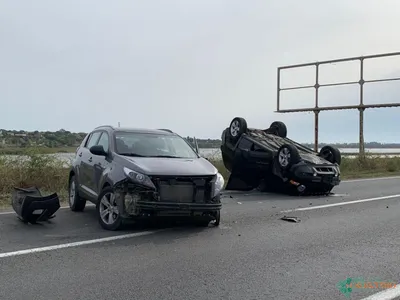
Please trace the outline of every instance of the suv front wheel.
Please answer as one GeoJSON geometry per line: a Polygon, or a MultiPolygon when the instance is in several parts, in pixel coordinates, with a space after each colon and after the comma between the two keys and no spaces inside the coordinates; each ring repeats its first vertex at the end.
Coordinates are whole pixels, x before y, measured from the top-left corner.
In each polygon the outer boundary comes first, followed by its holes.
{"type": "Polygon", "coordinates": [[[113,231],[121,229],[123,224],[123,220],[119,211],[115,196],[114,191],[111,187],[107,187],[102,190],[99,196],[96,208],[98,214],[99,222],[102,227],[107,230],[111,230],[113,231]]]}

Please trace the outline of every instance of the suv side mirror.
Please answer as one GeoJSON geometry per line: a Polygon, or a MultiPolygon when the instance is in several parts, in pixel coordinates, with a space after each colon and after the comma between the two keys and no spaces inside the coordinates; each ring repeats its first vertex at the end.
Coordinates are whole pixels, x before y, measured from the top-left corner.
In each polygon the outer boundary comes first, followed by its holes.
{"type": "Polygon", "coordinates": [[[95,155],[102,156],[107,156],[107,154],[102,145],[95,145],[90,148],[90,152],[95,155]]]}

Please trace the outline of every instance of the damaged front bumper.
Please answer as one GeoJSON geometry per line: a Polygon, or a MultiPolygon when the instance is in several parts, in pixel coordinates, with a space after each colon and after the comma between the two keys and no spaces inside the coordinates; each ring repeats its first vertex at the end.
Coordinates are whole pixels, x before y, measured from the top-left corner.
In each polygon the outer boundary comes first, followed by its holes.
{"type": "Polygon", "coordinates": [[[177,199],[173,201],[163,201],[158,191],[132,183],[127,180],[118,184],[114,187],[116,200],[119,208],[120,213],[123,218],[158,216],[194,216],[215,215],[216,212],[220,210],[222,206],[219,195],[209,199],[196,197],[194,196],[191,202],[186,201],[184,202],[177,199]]]}
{"type": "Polygon", "coordinates": [[[335,186],[340,184],[340,171],[339,166],[335,165],[311,165],[304,163],[300,163],[292,167],[290,171],[292,179],[300,182],[301,183],[324,184],[335,186]]]}
{"type": "Polygon", "coordinates": [[[303,193],[326,193],[330,192],[333,187],[339,185],[341,181],[340,176],[340,169],[338,165],[311,165],[303,162],[293,166],[289,171],[285,179],[285,181],[296,188],[298,192],[303,193]]]}

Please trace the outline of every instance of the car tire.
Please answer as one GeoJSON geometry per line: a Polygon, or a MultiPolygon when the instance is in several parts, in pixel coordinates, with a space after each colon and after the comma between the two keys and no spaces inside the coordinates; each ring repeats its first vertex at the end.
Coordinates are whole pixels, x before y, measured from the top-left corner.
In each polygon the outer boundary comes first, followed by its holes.
{"type": "Polygon", "coordinates": [[[98,220],[102,228],[108,230],[113,231],[120,230],[123,226],[123,218],[121,217],[121,213],[119,209],[115,200],[114,190],[110,186],[103,189],[98,198],[96,209],[98,217],[98,220]]]}
{"type": "Polygon", "coordinates": [[[267,128],[268,133],[270,133],[280,137],[285,138],[287,137],[287,129],[286,124],[280,121],[274,121],[270,126],[268,130],[267,128]]]}
{"type": "Polygon", "coordinates": [[[237,142],[241,136],[241,135],[247,131],[247,123],[245,119],[240,117],[236,117],[231,121],[228,132],[230,137],[232,141],[237,142]]]}
{"type": "Polygon", "coordinates": [[[335,146],[326,145],[321,148],[319,152],[319,156],[325,159],[331,163],[333,164],[337,163],[339,166],[341,163],[341,154],[338,148],[334,147],[335,146]]]}
{"type": "Polygon", "coordinates": [[[219,226],[220,224],[220,220],[221,216],[220,215],[220,211],[218,211],[220,210],[216,211],[215,217],[215,221],[213,222],[214,226],[219,226]]]}
{"type": "Polygon", "coordinates": [[[301,158],[299,153],[297,149],[294,145],[288,144],[283,144],[279,149],[277,153],[277,160],[278,164],[283,170],[287,170],[288,169],[293,165],[301,161],[301,158]]]}
{"type": "Polygon", "coordinates": [[[75,212],[82,211],[83,211],[86,205],[86,200],[81,197],[80,197],[77,186],[78,187],[75,175],[72,175],[69,182],[68,193],[68,201],[70,209],[75,212]]]}

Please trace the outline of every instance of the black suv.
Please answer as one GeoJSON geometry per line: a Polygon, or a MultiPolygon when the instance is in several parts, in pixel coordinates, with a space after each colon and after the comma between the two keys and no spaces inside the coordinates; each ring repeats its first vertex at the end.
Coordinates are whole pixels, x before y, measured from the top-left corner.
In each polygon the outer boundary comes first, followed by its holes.
{"type": "Polygon", "coordinates": [[[218,171],[207,159],[200,157],[196,150],[183,138],[169,130],[165,129],[154,130],[144,129],[115,128],[111,126],[100,126],[87,135],[78,148],[69,174],[69,204],[72,211],[81,211],[85,208],[86,200],[96,204],[99,222],[104,229],[111,230],[116,230],[120,228],[124,219],[155,216],[186,216],[193,217],[202,225],[207,227],[211,220],[218,226],[220,221],[220,212],[221,206],[220,193],[224,185],[224,179],[218,171]]]}

